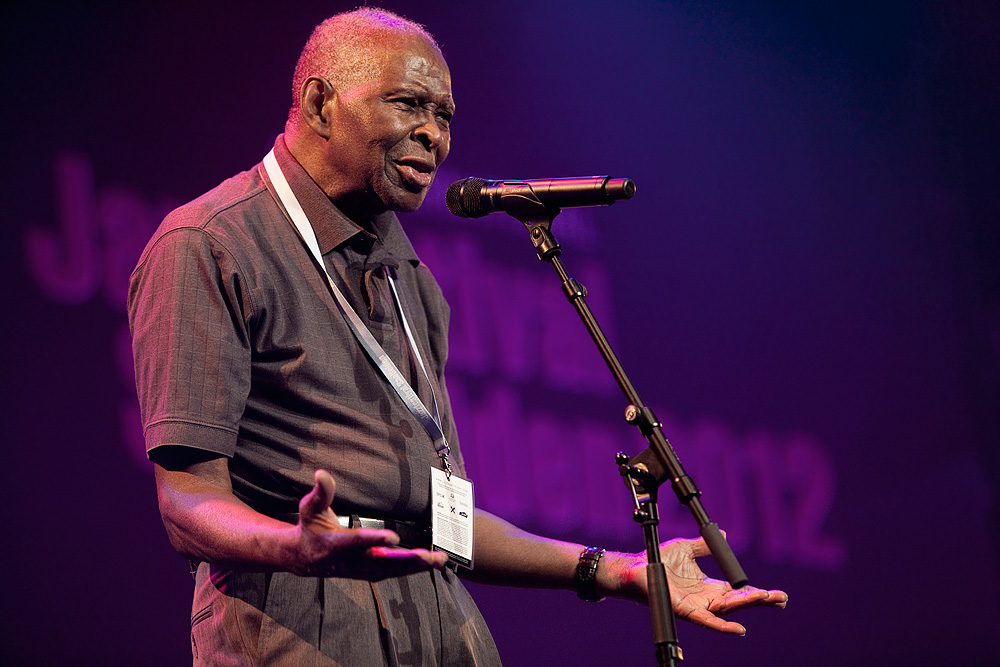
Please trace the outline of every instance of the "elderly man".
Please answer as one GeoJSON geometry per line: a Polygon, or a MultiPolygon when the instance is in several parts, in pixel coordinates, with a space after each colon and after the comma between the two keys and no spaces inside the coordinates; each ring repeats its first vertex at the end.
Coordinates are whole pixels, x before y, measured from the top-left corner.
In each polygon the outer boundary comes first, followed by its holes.
{"type": "MultiPolygon", "coordinates": [[[[608,595],[645,601],[644,556],[587,550],[580,569],[582,546],[532,536],[479,509],[473,517],[474,569],[456,568],[444,551],[431,549],[431,490],[461,493],[464,470],[443,373],[447,352],[448,307],[431,273],[421,264],[393,212],[417,210],[449,150],[453,103],[449,70],[436,43],[422,28],[388,12],[364,8],[331,18],[317,27],[301,54],[294,75],[294,100],[284,132],[263,162],[168,215],[146,248],[132,277],[129,300],[137,382],[149,456],[154,464],[160,508],[171,543],[195,567],[196,588],[192,616],[192,648],[196,665],[266,665],[499,664],[496,648],[482,618],[455,572],[488,583],[575,589],[584,597],[608,595]]],[[[722,582],[706,580],[692,559],[708,552],[699,540],[664,544],[676,609],[682,617],[722,632],[741,633],[743,628],[716,615],[754,604],[784,606],[785,593],[752,589],[734,591],[722,582]]]]}

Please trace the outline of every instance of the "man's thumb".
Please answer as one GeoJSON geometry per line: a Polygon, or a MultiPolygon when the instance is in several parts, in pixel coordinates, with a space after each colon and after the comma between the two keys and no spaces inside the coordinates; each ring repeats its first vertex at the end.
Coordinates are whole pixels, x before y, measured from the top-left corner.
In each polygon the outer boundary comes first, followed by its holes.
{"type": "Polygon", "coordinates": [[[330,506],[334,498],[336,487],[335,479],[325,470],[317,470],[314,477],[316,484],[302,500],[300,504],[300,514],[305,514],[313,516],[317,515],[321,513],[330,506]]]}

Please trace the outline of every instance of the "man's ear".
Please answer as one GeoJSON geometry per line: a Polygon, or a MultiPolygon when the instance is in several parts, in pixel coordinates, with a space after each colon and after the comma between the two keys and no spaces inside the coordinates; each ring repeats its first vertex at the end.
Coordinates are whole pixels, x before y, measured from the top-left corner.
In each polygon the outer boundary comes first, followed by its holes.
{"type": "Polygon", "coordinates": [[[325,139],[329,138],[332,127],[328,103],[334,100],[336,92],[332,85],[325,78],[317,77],[310,77],[303,85],[300,97],[300,113],[305,123],[317,134],[325,139]]]}

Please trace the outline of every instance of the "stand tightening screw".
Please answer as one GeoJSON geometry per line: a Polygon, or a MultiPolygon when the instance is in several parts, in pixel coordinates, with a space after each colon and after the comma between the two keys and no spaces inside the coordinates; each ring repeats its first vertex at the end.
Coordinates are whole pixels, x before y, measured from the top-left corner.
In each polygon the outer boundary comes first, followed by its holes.
{"type": "Polygon", "coordinates": [[[625,410],[625,414],[624,415],[627,422],[631,424],[635,422],[638,418],[640,414],[640,410],[634,405],[629,404],[625,410]]]}

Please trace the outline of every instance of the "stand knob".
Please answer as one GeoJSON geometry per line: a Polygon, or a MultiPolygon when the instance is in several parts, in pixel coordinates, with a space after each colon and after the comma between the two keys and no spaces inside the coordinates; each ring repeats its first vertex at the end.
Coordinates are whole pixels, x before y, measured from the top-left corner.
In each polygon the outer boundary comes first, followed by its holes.
{"type": "Polygon", "coordinates": [[[625,410],[624,416],[627,423],[632,424],[636,423],[641,413],[639,409],[635,405],[629,404],[625,410]]]}

